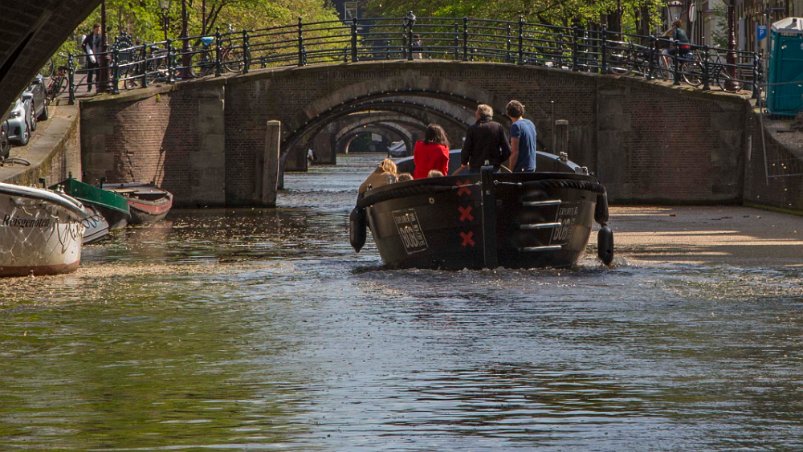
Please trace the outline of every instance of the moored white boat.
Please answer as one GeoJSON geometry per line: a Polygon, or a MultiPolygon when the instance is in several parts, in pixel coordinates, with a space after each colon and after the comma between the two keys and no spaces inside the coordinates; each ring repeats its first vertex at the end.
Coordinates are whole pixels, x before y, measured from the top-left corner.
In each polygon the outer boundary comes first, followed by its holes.
{"type": "Polygon", "coordinates": [[[0,276],[15,276],[66,273],[76,270],[80,263],[84,226],[83,222],[87,217],[80,202],[64,194],[47,190],[4,183],[0,183],[0,276]]]}
{"type": "Polygon", "coordinates": [[[83,236],[83,244],[87,244],[95,242],[104,238],[109,235],[110,226],[109,223],[97,207],[90,205],[84,205],[84,210],[88,216],[84,221],[85,230],[83,236]]]}

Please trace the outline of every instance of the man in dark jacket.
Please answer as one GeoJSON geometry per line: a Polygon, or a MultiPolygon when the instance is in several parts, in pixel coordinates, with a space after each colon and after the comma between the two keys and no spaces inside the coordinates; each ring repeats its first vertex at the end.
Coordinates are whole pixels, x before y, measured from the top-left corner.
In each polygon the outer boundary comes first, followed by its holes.
{"type": "Polygon", "coordinates": [[[510,157],[511,149],[502,125],[492,120],[493,110],[489,105],[479,104],[475,113],[476,122],[468,128],[461,154],[461,171],[469,168],[471,172],[478,172],[483,165],[491,165],[498,169],[510,157]]]}
{"type": "MultiPolygon", "coordinates": [[[[92,32],[85,37],[82,43],[82,47],[86,55],[87,85],[87,91],[91,91],[93,82],[93,77],[97,71],[102,50],[102,41],[101,28],[100,24],[94,24],[92,32]]],[[[100,78],[98,74],[98,83],[100,78]]]]}

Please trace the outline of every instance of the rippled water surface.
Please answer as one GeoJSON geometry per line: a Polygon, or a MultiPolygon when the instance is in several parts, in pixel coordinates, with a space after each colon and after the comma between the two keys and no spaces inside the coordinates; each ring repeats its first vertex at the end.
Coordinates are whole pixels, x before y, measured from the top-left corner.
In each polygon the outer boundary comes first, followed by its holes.
{"type": "Polygon", "coordinates": [[[128,230],[108,241],[85,248],[82,268],[70,276],[0,279],[0,450],[21,449],[144,450],[196,448],[325,450],[390,449],[429,450],[538,448],[611,450],[634,449],[674,449],[803,448],[803,278],[799,269],[672,265],[639,266],[623,260],[613,269],[602,268],[589,256],[576,270],[384,271],[371,241],[359,255],[348,246],[346,216],[354,201],[354,191],[375,158],[349,156],[336,167],[316,167],[308,174],[289,174],[277,209],[178,211],[156,227],[128,230]]]}

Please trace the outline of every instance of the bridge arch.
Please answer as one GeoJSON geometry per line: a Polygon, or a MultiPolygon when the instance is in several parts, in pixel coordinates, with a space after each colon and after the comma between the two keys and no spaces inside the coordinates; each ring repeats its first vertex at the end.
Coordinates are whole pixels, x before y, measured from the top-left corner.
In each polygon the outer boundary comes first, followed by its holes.
{"type": "Polygon", "coordinates": [[[403,92],[388,92],[372,93],[348,100],[319,112],[316,116],[306,118],[298,128],[287,127],[284,131],[281,156],[283,168],[291,152],[299,153],[306,142],[332,122],[358,112],[382,110],[389,111],[411,117],[424,125],[434,122],[441,123],[455,140],[460,139],[466,126],[473,120],[473,111],[478,101],[458,95],[438,92],[425,92],[414,90],[407,90],[403,92]]]}
{"type": "Polygon", "coordinates": [[[336,145],[337,150],[341,149],[345,152],[349,152],[351,143],[360,136],[367,133],[374,133],[385,136],[390,135],[391,141],[399,141],[397,140],[392,140],[393,137],[401,139],[409,149],[412,143],[412,138],[408,131],[392,124],[382,123],[376,123],[352,129],[347,133],[341,136],[336,145]]]}

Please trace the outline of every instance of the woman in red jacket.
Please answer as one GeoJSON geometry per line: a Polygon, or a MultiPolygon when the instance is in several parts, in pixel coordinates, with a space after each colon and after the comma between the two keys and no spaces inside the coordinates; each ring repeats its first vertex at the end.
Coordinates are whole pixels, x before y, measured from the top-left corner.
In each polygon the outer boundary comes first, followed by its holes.
{"type": "Polygon", "coordinates": [[[429,124],[426,130],[424,141],[416,141],[414,148],[414,163],[415,167],[413,175],[415,179],[420,179],[428,177],[430,170],[437,170],[446,176],[448,173],[449,151],[449,141],[443,128],[436,124],[429,124]]]}

